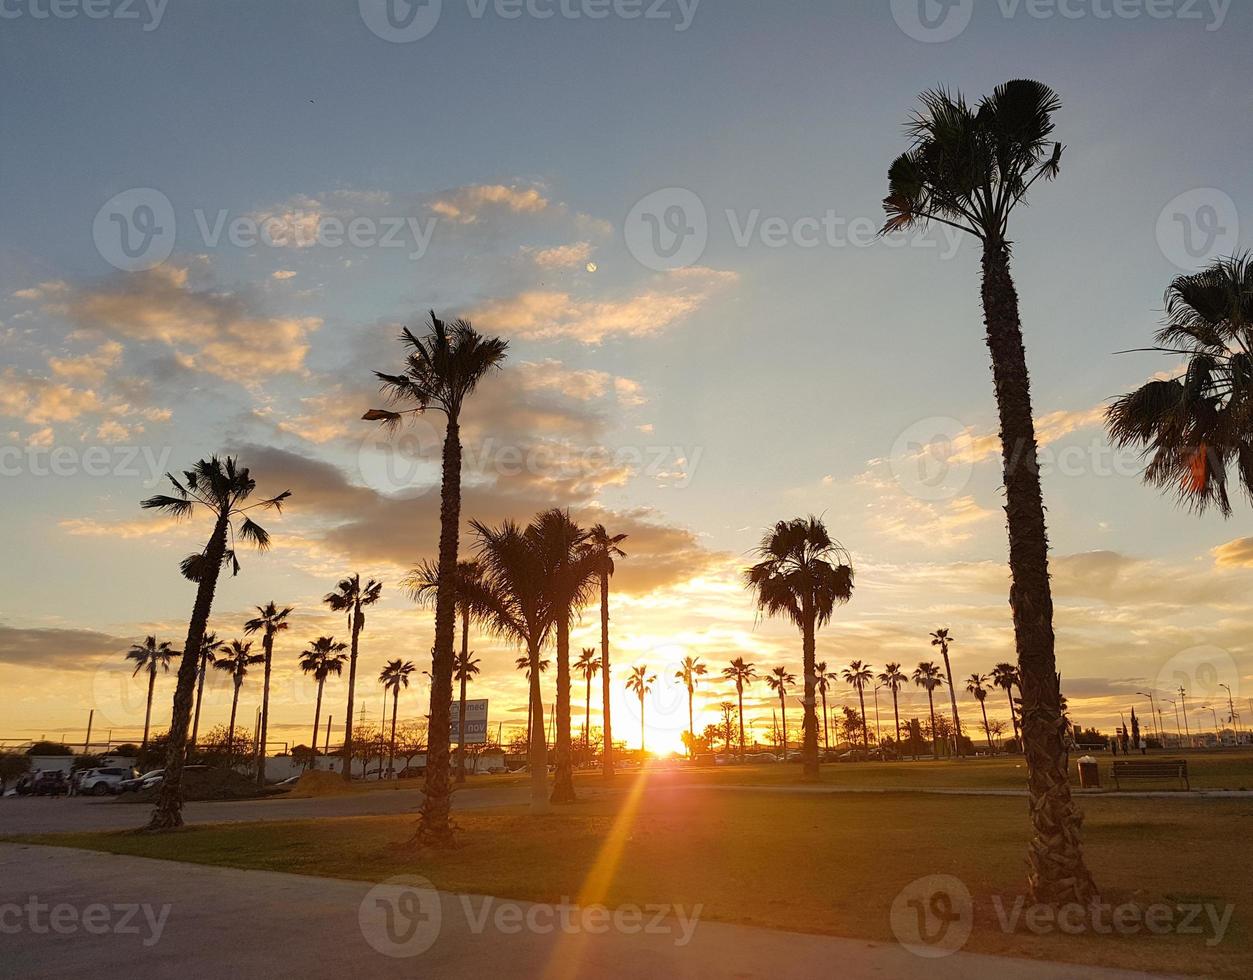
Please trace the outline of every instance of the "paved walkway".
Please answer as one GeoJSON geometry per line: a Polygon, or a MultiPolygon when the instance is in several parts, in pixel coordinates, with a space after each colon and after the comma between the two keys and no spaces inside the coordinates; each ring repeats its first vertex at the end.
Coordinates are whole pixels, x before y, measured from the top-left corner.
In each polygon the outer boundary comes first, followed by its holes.
{"type": "Polygon", "coordinates": [[[923,960],[899,946],[673,918],[659,919],[647,907],[641,920],[620,919],[606,932],[588,912],[555,920],[551,907],[348,881],[192,865],[66,849],[0,843],[0,976],[29,978],[132,976],[145,978],[230,976],[234,978],[417,976],[472,980],[488,977],[594,977],[598,980],[679,978],[783,978],[837,975],[843,978],[924,978],[928,980],[977,980],[1012,977],[1018,980],[1132,980],[1144,974],[962,953],[923,960]],[[565,932],[557,921],[576,923],[565,932]]]}

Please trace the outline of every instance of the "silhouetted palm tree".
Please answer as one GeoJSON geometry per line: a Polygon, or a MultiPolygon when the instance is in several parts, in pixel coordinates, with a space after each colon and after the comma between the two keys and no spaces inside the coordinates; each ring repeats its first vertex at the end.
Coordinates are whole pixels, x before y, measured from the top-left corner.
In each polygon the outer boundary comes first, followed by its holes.
{"type": "Polygon", "coordinates": [[[656,680],[656,676],[648,674],[646,666],[633,666],[626,682],[626,688],[636,694],[639,700],[640,709],[641,753],[641,765],[643,765],[645,746],[645,696],[652,690],[652,686],[656,680]]]}
{"type": "Polygon", "coordinates": [[[786,700],[787,686],[794,683],[796,679],[794,675],[788,672],[785,667],[780,666],[772,669],[770,674],[765,677],[766,682],[770,688],[778,693],[782,718],[782,751],[783,761],[787,761],[788,728],[786,722],[786,700]]]}
{"type": "Polygon", "coordinates": [[[396,719],[400,689],[409,687],[409,676],[416,668],[412,661],[403,661],[398,658],[387,662],[379,674],[379,680],[384,688],[385,692],[390,691],[393,698],[388,765],[388,773],[393,772],[396,740],[396,719]]]}
{"type": "MultiPolygon", "coordinates": [[[[532,725],[532,715],[535,702],[528,693],[528,714],[526,732],[526,746],[528,758],[530,754],[530,744],[532,725]]],[[[515,668],[526,673],[524,675],[528,683],[528,692],[530,687],[529,683],[531,676],[530,666],[531,662],[528,656],[524,655],[515,659],[515,668]]],[[[541,659],[538,663],[538,670],[541,675],[549,669],[552,663],[550,659],[541,659]]]]}
{"type": "Polygon", "coordinates": [[[842,679],[857,691],[859,698],[862,724],[863,748],[868,751],[868,732],[867,728],[864,695],[864,686],[873,680],[873,668],[859,660],[854,660],[842,672],[842,679]]]}
{"type": "Polygon", "coordinates": [[[694,692],[697,682],[697,677],[707,674],[707,668],[698,657],[686,656],[682,662],[679,670],[674,675],[676,680],[683,684],[687,692],[689,704],[689,733],[691,737],[689,748],[689,757],[693,757],[695,745],[694,716],[694,692]]]}
{"type": "Polygon", "coordinates": [[[228,562],[235,574],[240,569],[234,544],[236,538],[250,543],[263,552],[269,547],[269,534],[251,519],[249,512],[258,508],[279,510],[291,491],[245,506],[256,485],[247,468],[237,469],[234,457],[199,460],[191,470],[184,472],[182,482],[167,474],[175,495],[155,495],[140,502],[141,508],[158,510],[182,520],[202,510],[213,516],[214,526],[204,550],[185,558],[180,567],[185,578],[197,583],[197,592],[177,676],[168,742],[166,763],[157,801],[147,828],[153,831],[181,827],[182,779],[198,664],[220,570],[228,562]]]}
{"type": "Polygon", "coordinates": [[[1057,176],[1063,146],[1050,140],[1060,100],[1052,90],[1036,81],[1016,80],[999,86],[973,108],[961,97],[939,89],[922,95],[922,108],[907,125],[912,146],[890,166],[885,233],[938,221],[971,234],[982,243],[982,300],[999,417],[1012,579],[1010,594],[1022,687],[1023,740],[1026,750],[1033,836],[1029,850],[1031,900],[1049,904],[1088,903],[1097,892],[1083,858],[1080,836],[1081,816],[1072,798],[1054,650],[1053,609],[1048,570],[1047,539],[1028,374],[1016,290],[1010,270],[1009,217],[1037,181],[1057,176]]]}
{"type": "Polygon", "coordinates": [[[837,603],[847,602],[852,596],[854,572],[847,551],[830,537],[822,521],[815,516],[779,522],[765,534],[757,551],[761,560],[745,572],[745,584],[752,591],[759,611],[771,616],[786,616],[801,629],[804,675],[804,710],[803,755],[805,778],[812,780],[818,779],[815,655],[817,629],[828,622],[837,603]]]}
{"type": "Polygon", "coordinates": [[[335,641],[333,637],[325,636],[310,642],[308,650],[302,652],[300,656],[300,668],[303,673],[312,675],[318,683],[313,730],[313,735],[311,743],[312,757],[316,759],[321,707],[324,684],[329,675],[341,675],[346,656],[343,652],[348,647],[345,643],[335,641]]]}
{"type": "Polygon", "coordinates": [[[602,705],[604,744],[602,755],[603,774],[607,778],[612,778],[614,773],[611,713],[609,634],[609,580],[615,572],[615,559],[625,557],[626,553],[618,546],[627,538],[626,534],[611,535],[602,524],[594,524],[589,533],[589,544],[597,560],[600,590],[602,705]]]}
{"type": "Polygon", "coordinates": [[[839,678],[828,670],[828,665],[826,661],[820,661],[815,663],[815,683],[822,707],[823,725],[824,753],[830,753],[829,730],[829,720],[827,704],[827,694],[831,684],[839,678]]]}
{"type": "Polygon", "coordinates": [[[919,663],[912,676],[915,684],[926,689],[928,696],[930,719],[931,726],[933,759],[938,758],[935,716],[933,698],[933,693],[936,688],[943,686],[944,681],[939,667],[932,662],[923,661],[919,663]]]}
{"type": "Polygon", "coordinates": [[[973,695],[979,703],[982,713],[986,739],[990,753],[994,752],[991,736],[991,732],[988,722],[985,703],[988,691],[982,685],[989,679],[984,675],[973,673],[966,680],[966,690],[973,695]]]}
{"type": "Polygon", "coordinates": [[[232,706],[225,755],[228,768],[232,763],[236,716],[240,689],[250,667],[264,662],[264,656],[260,654],[250,654],[251,642],[244,643],[239,640],[232,640],[229,646],[228,652],[214,662],[214,668],[222,670],[230,675],[233,685],[232,706]]]}
{"type": "Polygon", "coordinates": [[[444,412],[447,424],[443,449],[434,652],[432,659],[428,746],[423,799],[418,832],[422,842],[446,848],[456,843],[449,818],[451,796],[449,747],[456,608],[456,574],[461,516],[461,448],[459,422],[463,404],[486,375],[499,368],[506,356],[508,345],[503,339],[483,337],[463,318],[448,324],[431,313],[429,332],[421,338],[405,327],[400,339],[407,351],[404,372],[396,376],[376,371],[382,389],[393,403],[410,402],[414,407],[400,411],[371,409],[362,418],[395,427],[406,414],[419,415],[431,410],[444,412]]]}
{"type": "Polygon", "coordinates": [[[336,590],[324,596],[323,601],[333,611],[347,613],[347,624],[351,635],[350,646],[349,667],[342,778],[346,782],[351,781],[353,752],[352,746],[356,672],[358,660],[360,634],[365,625],[364,607],[378,603],[381,597],[382,583],[371,579],[362,585],[359,574],[355,573],[337,583],[336,590]]]}
{"type": "Polygon", "coordinates": [[[902,755],[898,700],[898,693],[901,687],[907,682],[908,678],[900,669],[901,664],[894,662],[889,662],[878,676],[878,681],[891,690],[893,702],[895,740],[897,749],[897,759],[902,755]]]}
{"type": "Polygon", "coordinates": [[[739,722],[739,742],[741,763],[745,757],[745,740],[743,714],[743,694],[745,687],[750,686],[753,679],[757,676],[754,663],[744,661],[743,657],[738,657],[730,661],[730,665],[722,670],[723,676],[733,681],[736,687],[739,722]]]}
{"type": "Polygon", "coordinates": [[[142,669],[148,672],[148,681],[144,730],[141,748],[146,749],[149,738],[151,711],[156,677],[159,668],[167,672],[174,653],[168,642],[157,643],[156,637],[149,635],[142,644],[134,644],[125,657],[129,660],[135,661],[135,666],[132,676],[137,676],[142,669]]]}
{"type": "Polygon", "coordinates": [[[292,611],[292,607],[279,608],[271,601],[264,606],[256,606],[258,616],[249,619],[244,626],[244,632],[246,636],[261,631],[262,635],[264,663],[264,680],[258,751],[257,782],[259,786],[264,786],[265,777],[266,747],[268,731],[268,710],[274,634],[288,629],[287,618],[292,611]]]}
{"type": "Polygon", "coordinates": [[[467,686],[471,678],[480,672],[479,661],[473,658],[473,652],[467,649],[458,653],[454,665],[454,679],[460,686],[458,728],[458,765],[457,782],[462,783],[465,779],[465,722],[467,695],[467,686]]]}
{"type": "Polygon", "coordinates": [[[1165,296],[1165,326],[1156,334],[1153,350],[1188,361],[1183,373],[1171,379],[1155,379],[1115,401],[1108,411],[1108,428],[1116,445],[1142,447],[1149,460],[1144,479],[1155,486],[1174,489],[1182,501],[1201,514],[1213,504],[1225,518],[1232,512],[1228,491],[1228,470],[1232,470],[1247,495],[1253,500],[1253,251],[1218,260],[1197,274],[1177,277],[1170,285],[1165,296]]]}
{"type": "Polygon", "coordinates": [[[575,671],[583,677],[586,686],[585,693],[585,710],[584,743],[585,751],[590,752],[590,692],[592,679],[601,670],[601,660],[595,649],[590,647],[582,649],[579,657],[575,664],[575,671]]]}
{"type": "Polygon", "coordinates": [[[1001,662],[995,665],[991,673],[992,683],[1006,691],[1011,713],[1011,720],[1013,727],[1015,740],[1019,741],[1018,715],[1012,692],[1014,686],[1018,685],[1018,672],[1016,666],[1010,663],[1001,662]]]}
{"type": "Polygon", "coordinates": [[[204,681],[207,667],[215,661],[216,653],[226,646],[226,642],[218,638],[216,633],[211,632],[204,635],[201,642],[201,650],[198,663],[197,687],[191,733],[189,744],[189,751],[196,746],[198,734],[198,725],[203,694],[204,681]]]}
{"type": "Polygon", "coordinates": [[[955,755],[960,758],[964,755],[961,740],[961,730],[956,699],[955,689],[948,651],[950,644],[955,641],[947,628],[941,628],[930,634],[932,645],[940,648],[941,653],[944,664],[945,678],[949,690],[954,730],[954,747],[955,755]]]}

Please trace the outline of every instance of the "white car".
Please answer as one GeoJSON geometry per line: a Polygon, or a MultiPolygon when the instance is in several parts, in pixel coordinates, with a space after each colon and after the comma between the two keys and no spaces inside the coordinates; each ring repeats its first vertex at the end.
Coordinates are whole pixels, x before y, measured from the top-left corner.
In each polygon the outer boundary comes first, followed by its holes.
{"type": "Polygon", "coordinates": [[[122,782],[133,777],[135,772],[131,769],[120,767],[104,767],[86,770],[78,778],[78,792],[85,795],[104,795],[121,793],[122,782]]]}

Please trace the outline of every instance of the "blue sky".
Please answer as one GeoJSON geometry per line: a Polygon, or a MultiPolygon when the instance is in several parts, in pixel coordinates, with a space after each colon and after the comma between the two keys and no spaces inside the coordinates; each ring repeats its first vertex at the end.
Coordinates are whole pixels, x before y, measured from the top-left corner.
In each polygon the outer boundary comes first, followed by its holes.
{"type": "MultiPolygon", "coordinates": [[[[351,565],[394,581],[404,562],[387,538],[427,555],[430,494],[416,497],[412,526],[378,505],[378,464],[353,420],[370,401],[370,370],[396,363],[395,331],[433,306],[512,337],[511,367],[473,421],[488,472],[467,475],[497,517],[551,503],[622,515],[656,573],[623,580],[625,649],[662,667],[685,650],[717,659],[748,650],[764,664],[800,656],[786,626],[755,623],[733,573],[768,522],[818,510],[861,562],[861,592],[828,631],[830,659],[921,659],[907,639],[947,622],[971,642],[954,648],[960,674],[1006,658],[1011,636],[998,570],[1004,554],[996,459],[974,449],[967,479],[935,500],[919,496],[900,450],[953,419],[974,448],[996,425],[978,302],[978,251],[934,232],[915,245],[799,243],[789,229],[778,248],[736,230],[773,219],[878,226],[887,164],[905,146],[901,126],[921,90],[941,83],[975,97],[1010,77],[1037,77],[1060,90],[1057,138],[1068,144],[1059,181],[1038,188],[1011,227],[1036,408],[1053,454],[1071,453],[1045,476],[1052,539],[1058,560],[1059,652],[1064,674],[1091,682],[1091,715],[1111,719],[1124,693],[1200,642],[1217,646],[1249,677],[1248,620],[1228,599],[1250,583],[1240,560],[1213,552],[1249,533],[1247,504],[1229,521],[1186,514],[1124,472],[1108,477],[1098,406],[1170,362],[1114,352],[1149,340],[1169,278],[1184,271],[1168,211],[1218,216],[1214,248],[1250,246],[1250,10],[1178,3],[1169,18],[1103,16],[1099,0],[1041,19],[1014,4],[977,2],[965,31],[940,44],[910,38],[887,3],[697,3],[685,31],[677,2],[656,7],[670,19],[509,18],[445,0],[436,29],[413,43],[388,43],[350,3],[167,4],[158,20],[38,18],[27,0],[2,27],[0,353],[6,374],[5,444],[21,449],[145,447],[177,469],[204,453],[235,447],[298,485],[276,549],[222,589],[223,632],[247,605],[274,597],[302,605],[302,637],[327,624],[315,601],[351,565]],[[365,218],[373,229],[410,218],[431,232],[429,248],[271,247],[206,241],[198,225],[216,217],[365,218]],[[178,233],[170,257],[151,270],[119,272],[93,239],[93,218],[115,194],[153,188],[169,200],[178,233]],[[693,191],[707,215],[708,245],[677,274],[642,266],[625,236],[634,204],[669,187],[693,191]],[[608,453],[577,481],[500,473],[494,452],[543,445],[608,453]]],[[[13,726],[72,725],[91,698],[93,665],[147,630],[179,638],[191,596],[171,572],[197,531],[144,532],[135,500],[151,491],[132,475],[45,477],[25,463],[5,479],[11,561],[0,575],[11,604],[0,616],[13,641],[3,661],[22,691],[13,726]],[[27,658],[45,640],[66,650],[57,678],[27,658]]],[[[380,645],[426,649],[426,619],[393,594],[379,615],[380,645]]],[[[503,702],[523,702],[504,666],[483,682],[503,702]]]]}

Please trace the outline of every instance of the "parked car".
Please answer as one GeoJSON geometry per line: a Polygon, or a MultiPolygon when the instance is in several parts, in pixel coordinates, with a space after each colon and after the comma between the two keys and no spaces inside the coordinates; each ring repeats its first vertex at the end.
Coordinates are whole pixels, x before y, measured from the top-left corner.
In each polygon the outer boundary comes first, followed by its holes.
{"type": "Polygon", "coordinates": [[[66,774],[59,770],[51,770],[34,773],[30,785],[29,794],[39,796],[56,796],[68,794],[69,786],[69,780],[66,774]]]}
{"type": "Polygon", "coordinates": [[[123,793],[128,792],[136,792],[145,787],[145,783],[149,780],[155,777],[159,778],[164,774],[164,769],[155,769],[140,775],[122,781],[119,787],[119,791],[123,793]]]}
{"type": "Polygon", "coordinates": [[[407,765],[399,771],[397,778],[402,779],[418,778],[425,775],[425,766],[409,766],[407,765]]]}
{"type": "Polygon", "coordinates": [[[136,774],[134,769],[121,767],[100,767],[81,771],[76,775],[77,785],[76,791],[83,794],[100,795],[117,794],[122,792],[122,783],[134,778],[136,774]]]}
{"type": "MultiPolygon", "coordinates": [[[[154,770],[140,777],[140,784],[138,789],[146,790],[154,788],[160,785],[164,777],[164,769],[154,770]]],[[[183,767],[183,773],[206,770],[210,768],[206,765],[187,765],[183,767]]]]}

